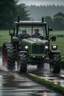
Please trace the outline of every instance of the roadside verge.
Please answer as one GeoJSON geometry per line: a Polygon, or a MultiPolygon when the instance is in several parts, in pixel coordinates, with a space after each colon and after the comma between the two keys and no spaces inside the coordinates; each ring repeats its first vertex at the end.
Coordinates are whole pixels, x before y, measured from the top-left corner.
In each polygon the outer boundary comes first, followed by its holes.
{"type": "Polygon", "coordinates": [[[60,85],[54,84],[54,83],[41,78],[36,75],[32,74],[27,74],[28,78],[29,78],[34,81],[38,83],[51,89],[52,90],[53,90],[58,93],[63,95],[64,96],[64,87],[58,86],[60,85]]]}

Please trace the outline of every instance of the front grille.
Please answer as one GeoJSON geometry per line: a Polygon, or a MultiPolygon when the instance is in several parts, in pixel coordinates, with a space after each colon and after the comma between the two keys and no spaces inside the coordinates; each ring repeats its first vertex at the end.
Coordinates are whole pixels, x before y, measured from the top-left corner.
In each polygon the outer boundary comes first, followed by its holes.
{"type": "Polygon", "coordinates": [[[32,53],[35,54],[43,54],[44,52],[44,45],[33,45],[32,48],[32,53]]]}

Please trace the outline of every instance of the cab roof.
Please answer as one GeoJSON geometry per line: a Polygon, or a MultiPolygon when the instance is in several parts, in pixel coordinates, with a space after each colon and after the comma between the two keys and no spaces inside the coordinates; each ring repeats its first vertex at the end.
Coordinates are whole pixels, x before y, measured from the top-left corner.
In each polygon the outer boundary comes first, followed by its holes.
{"type": "Polygon", "coordinates": [[[21,26],[42,26],[48,24],[46,22],[36,21],[18,21],[20,22],[15,22],[16,25],[21,26]]]}

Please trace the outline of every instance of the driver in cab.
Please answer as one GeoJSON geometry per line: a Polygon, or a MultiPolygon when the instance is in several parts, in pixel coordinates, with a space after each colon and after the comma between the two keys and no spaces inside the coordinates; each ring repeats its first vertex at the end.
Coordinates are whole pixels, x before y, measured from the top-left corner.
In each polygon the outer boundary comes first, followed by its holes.
{"type": "Polygon", "coordinates": [[[39,33],[39,29],[37,27],[34,31],[34,32],[35,33],[30,36],[34,38],[40,38],[38,37],[42,35],[39,33]]]}
{"type": "Polygon", "coordinates": [[[21,39],[28,38],[30,38],[30,36],[27,32],[26,30],[23,30],[21,34],[20,33],[18,37],[21,39]]]}
{"type": "Polygon", "coordinates": [[[34,31],[34,34],[31,35],[32,38],[38,38],[43,39],[43,36],[39,33],[39,29],[37,27],[34,31]]]}

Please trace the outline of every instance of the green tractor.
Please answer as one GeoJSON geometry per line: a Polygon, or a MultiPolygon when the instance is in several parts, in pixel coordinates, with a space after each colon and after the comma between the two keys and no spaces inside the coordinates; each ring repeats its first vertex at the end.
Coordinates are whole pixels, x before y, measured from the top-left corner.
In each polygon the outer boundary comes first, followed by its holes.
{"type": "Polygon", "coordinates": [[[52,44],[51,46],[50,41],[50,40],[55,41],[56,39],[56,37],[55,36],[51,36],[50,38],[49,34],[49,31],[52,31],[52,28],[50,27],[49,26],[45,21],[44,23],[44,18],[42,18],[42,21],[20,21],[19,16],[17,22],[14,23],[14,28],[11,30],[9,30],[9,33],[11,37],[11,41],[9,42],[5,42],[2,47],[2,57],[3,65],[6,65],[9,70],[14,70],[15,68],[15,62],[17,62],[17,66],[19,71],[21,72],[25,72],[27,71],[27,67],[29,64],[33,65],[37,65],[37,67],[40,71],[42,69],[44,64],[47,63],[49,63],[53,73],[60,73],[61,67],[61,58],[60,51],[58,49],[58,45],[56,44],[52,44]],[[19,38],[19,34],[22,33],[22,30],[27,30],[27,33],[31,35],[32,34],[34,33],[34,29],[37,28],[38,28],[40,33],[41,33],[41,36],[37,38],[31,38],[33,37],[27,38],[22,38],[24,39],[19,38]]]}

